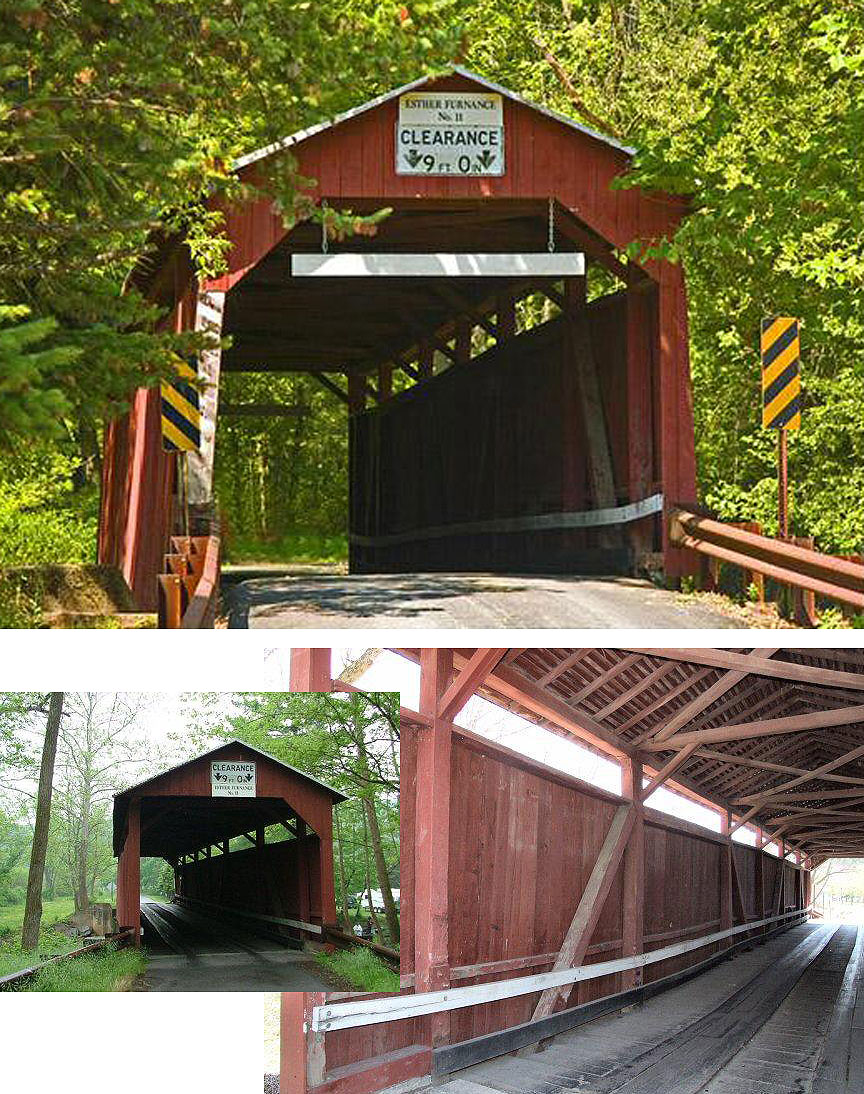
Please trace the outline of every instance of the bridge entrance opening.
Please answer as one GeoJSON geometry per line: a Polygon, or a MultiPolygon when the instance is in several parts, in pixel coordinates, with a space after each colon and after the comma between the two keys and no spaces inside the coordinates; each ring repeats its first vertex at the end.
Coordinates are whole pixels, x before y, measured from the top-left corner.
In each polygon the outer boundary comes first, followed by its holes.
{"type": "MultiPolygon", "coordinates": [[[[322,225],[307,218],[289,230],[267,199],[230,207],[213,198],[225,217],[228,271],[200,282],[181,240],[163,241],[156,258],[135,274],[139,289],[172,313],[175,329],[205,329],[232,340],[228,349],[203,354],[198,370],[205,382],[201,454],[189,459],[195,531],[210,532],[215,506],[212,469],[219,452],[219,416],[238,409],[220,401],[220,378],[232,373],[307,373],[346,407],[349,435],[348,527],[351,569],[356,572],[449,571],[627,573],[648,553],[672,576],[693,568],[692,557],[668,541],[663,506],[695,502],[695,463],[684,281],[680,265],[647,256],[651,244],[673,236],[687,206],[681,197],[616,186],[630,168],[633,150],[461,69],[450,75],[398,89],[337,119],[243,158],[234,165],[240,180],[260,183],[275,157],[289,148],[310,188],[311,208],[363,215],[388,210],[371,233],[322,235],[322,225]],[[398,155],[396,132],[406,97],[421,85],[428,94],[476,97],[500,110],[503,162],[494,170],[408,172],[398,155]],[[369,256],[363,276],[299,276],[293,258],[323,255],[369,256]],[[585,274],[548,273],[549,261],[583,254],[585,274]],[[408,254],[424,259],[422,276],[404,274],[408,254]],[[474,255],[466,277],[454,255],[474,255]]],[[[176,457],[161,450],[159,392],[141,392],[130,415],[107,431],[99,558],[121,567],[142,606],[156,603],[156,576],[178,519],[176,457]]]]}
{"type": "Polygon", "coordinates": [[[248,948],[251,936],[282,946],[301,949],[304,941],[321,939],[324,926],[336,922],[333,882],[332,808],[345,797],[319,781],[242,742],[232,741],[116,795],[114,807],[114,853],[118,856],[117,919],[122,928],[130,928],[158,952],[190,954],[227,947],[248,948]],[[173,894],[162,900],[140,890],[140,858],[162,858],[173,870],[173,894]]]}

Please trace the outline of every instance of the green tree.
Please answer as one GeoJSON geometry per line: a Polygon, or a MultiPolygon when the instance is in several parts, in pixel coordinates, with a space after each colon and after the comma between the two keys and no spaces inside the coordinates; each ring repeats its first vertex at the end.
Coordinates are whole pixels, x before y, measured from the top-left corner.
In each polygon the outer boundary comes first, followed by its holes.
{"type": "MultiPolygon", "coordinates": [[[[170,373],[176,353],[186,354],[202,343],[201,336],[177,336],[158,329],[161,312],[144,301],[129,281],[130,270],[171,235],[187,244],[200,274],[219,270],[226,250],[221,214],[208,205],[214,189],[230,198],[242,196],[229,168],[235,157],[330,115],[363,97],[449,58],[458,37],[451,0],[418,0],[410,14],[398,3],[356,0],[320,5],[284,0],[226,0],[218,6],[199,0],[135,0],[112,4],[94,0],[11,0],[0,10],[0,226],[0,301],[29,307],[45,338],[42,362],[30,362],[29,414],[20,414],[21,391],[0,386],[0,424],[8,431],[36,433],[67,416],[78,429],[122,408],[133,388],[170,373]]],[[[278,205],[288,224],[313,212],[290,154],[274,159],[256,185],[278,205]]]]}
{"type": "Polygon", "coordinates": [[[519,1],[505,8],[491,0],[479,0],[468,17],[468,64],[486,75],[603,130],[620,135],[639,149],[628,184],[691,196],[691,211],[676,237],[659,250],[685,263],[688,281],[697,445],[702,497],[725,517],[761,519],[769,532],[776,532],[775,435],[760,428],[759,319],[773,313],[801,317],[805,403],[803,429],[790,439],[794,532],[815,535],[824,550],[860,550],[864,536],[864,359],[859,299],[864,282],[864,248],[860,213],[864,196],[859,147],[864,118],[863,15],[859,4],[797,0],[580,0],[519,1]]]}
{"type": "Polygon", "coordinates": [[[201,746],[217,737],[236,737],[342,790],[351,800],[337,807],[335,862],[337,891],[343,919],[349,920],[348,895],[372,887],[380,889],[384,898],[389,940],[398,944],[399,924],[391,889],[398,874],[399,788],[398,743],[399,696],[394,693],[349,693],[345,695],[269,692],[236,695],[234,712],[220,716],[213,697],[191,697],[190,719],[193,739],[201,746]]]}

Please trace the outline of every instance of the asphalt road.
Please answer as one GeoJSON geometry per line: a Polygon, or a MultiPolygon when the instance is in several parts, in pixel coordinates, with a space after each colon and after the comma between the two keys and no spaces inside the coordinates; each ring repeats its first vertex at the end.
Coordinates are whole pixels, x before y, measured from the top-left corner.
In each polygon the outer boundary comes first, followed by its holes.
{"type": "Polygon", "coordinates": [[[587,578],[556,576],[510,576],[475,574],[364,575],[290,574],[276,572],[240,580],[224,588],[226,610],[231,628],[384,628],[407,627],[438,628],[746,628],[746,624],[642,580],[631,578],[587,578]]]}

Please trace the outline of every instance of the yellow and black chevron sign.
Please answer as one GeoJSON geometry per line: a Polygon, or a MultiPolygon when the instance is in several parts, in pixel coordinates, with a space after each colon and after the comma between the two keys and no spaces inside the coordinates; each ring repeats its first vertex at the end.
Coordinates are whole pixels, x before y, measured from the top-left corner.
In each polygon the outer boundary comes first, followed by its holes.
{"type": "Polygon", "coordinates": [[[763,404],[763,427],[778,429],[800,429],[801,421],[800,338],[798,319],[790,317],[774,317],[762,320],[761,327],[762,388],[763,404]]]}
{"type": "Polygon", "coordinates": [[[197,451],[200,446],[200,420],[199,393],[192,383],[197,377],[196,370],[184,361],[177,365],[177,379],[170,383],[161,383],[161,420],[163,443],[163,449],[168,452],[185,451],[197,451]]]}

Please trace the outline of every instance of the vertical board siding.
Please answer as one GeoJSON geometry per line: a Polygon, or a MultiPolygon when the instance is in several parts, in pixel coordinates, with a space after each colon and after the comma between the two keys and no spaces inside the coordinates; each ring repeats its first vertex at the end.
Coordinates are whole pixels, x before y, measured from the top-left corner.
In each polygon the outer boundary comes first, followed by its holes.
{"type": "MultiPolygon", "coordinates": [[[[553,952],[560,947],[614,815],[615,805],[487,754],[456,735],[452,754],[450,898],[450,967],[470,965],[553,952]],[[566,878],[566,894],[561,891],[561,881],[566,878]]],[[[455,1042],[528,1020],[540,995],[533,994],[451,1013],[451,1038],[455,1042]]],[[[619,869],[594,936],[594,943],[621,940],[621,873],[619,869]]],[[[570,1002],[592,999],[613,989],[601,980],[574,987],[570,1002]]],[[[507,972],[460,980],[460,985],[506,979],[514,974],[507,972]]],[[[610,957],[609,952],[588,957],[589,962],[610,957]]],[[[532,968],[531,972],[549,971],[550,964],[532,968]]]]}
{"type": "Polygon", "coordinates": [[[321,923],[323,919],[320,884],[317,883],[320,842],[317,836],[310,835],[302,838],[286,840],[261,847],[236,850],[179,866],[180,895],[248,912],[321,923]]]}
{"type": "MultiPolygon", "coordinates": [[[[453,734],[450,766],[449,925],[449,963],[451,969],[558,952],[621,800],[562,774],[548,775],[517,756],[457,732],[453,734]]],[[[646,952],[719,930],[723,844],[710,834],[704,837],[645,819],[644,928],[646,952]]],[[[326,1033],[327,1070],[373,1059],[428,1038],[428,1025],[423,1018],[326,1033]]],[[[401,781],[400,835],[402,842],[402,974],[413,972],[414,928],[414,892],[412,860],[403,851],[413,845],[416,780],[416,730],[404,726],[400,741],[401,781]]],[[[540,992],[450,1012],[450,1044],[454,1044],[531,1020],[540,992]]],[[[733,842],[745,913],[755,919],[771,898],[773,880],[781,866],[771,855],[733,842]],[[765,897],[756,891],[760,876],[764,877],[765,897]]],[[[622,949],[623,863],[618,869],[595,930],[585,964],[618,958],[622,949]]],[[[716,944],[644,969],[646,983],[696,964],[721,948],[716,944]]],[[[566,1004],[571,1006],[615,993],[620,987],[618,975],[574,985],[566,1004]]],[[[549,971],[552,961],[523,970],[495,972],[450,980],[459,987],[549,971]]],[[[800,906],[796,869],[786,863],[785,894],[787,909],[800,906]]]]}
{"type": "MultiPolygon", "coordinates": [[[[564,319],[555,319],[473,359],[469,368],[455,368],[351,418],[351,532],[369,537],[409,533],[454,524],[591,509],[582,409],[568,354],[564,319]]],[[[371,571],[462,570],[475,568],[507,572],[629,569],[630,561],[623,531],[578,529],[510,533],[462,533],[389,545],[356,545],[352,552],[352,568],[371,571]],[[614,536],[618,547],[599,549],[614,536]]],[[[641,500],[629,494],[626,292],[602,297],[589,306],[591,336],[611,450],[616,493],[622,501],[641,500]]]]}
{"type": "MultiPolygon", "coordinates": [[[[719,927],[721,915],[720,902],[720,876],[722,849],[718,843],[645,823],[645,876],[646,880],[645,925],[646,936],[676,932],[677,937],[646,943],[645,951],[661,948],[681,939],[692,926],[716,922],[717,926],[698,932],[706,934],[719,927]]],[[[689,954],[645,967],[645,982],[651,981],[680,970],[709,955],[716,947],[698,951],[696,956],[689,954]]]]}

